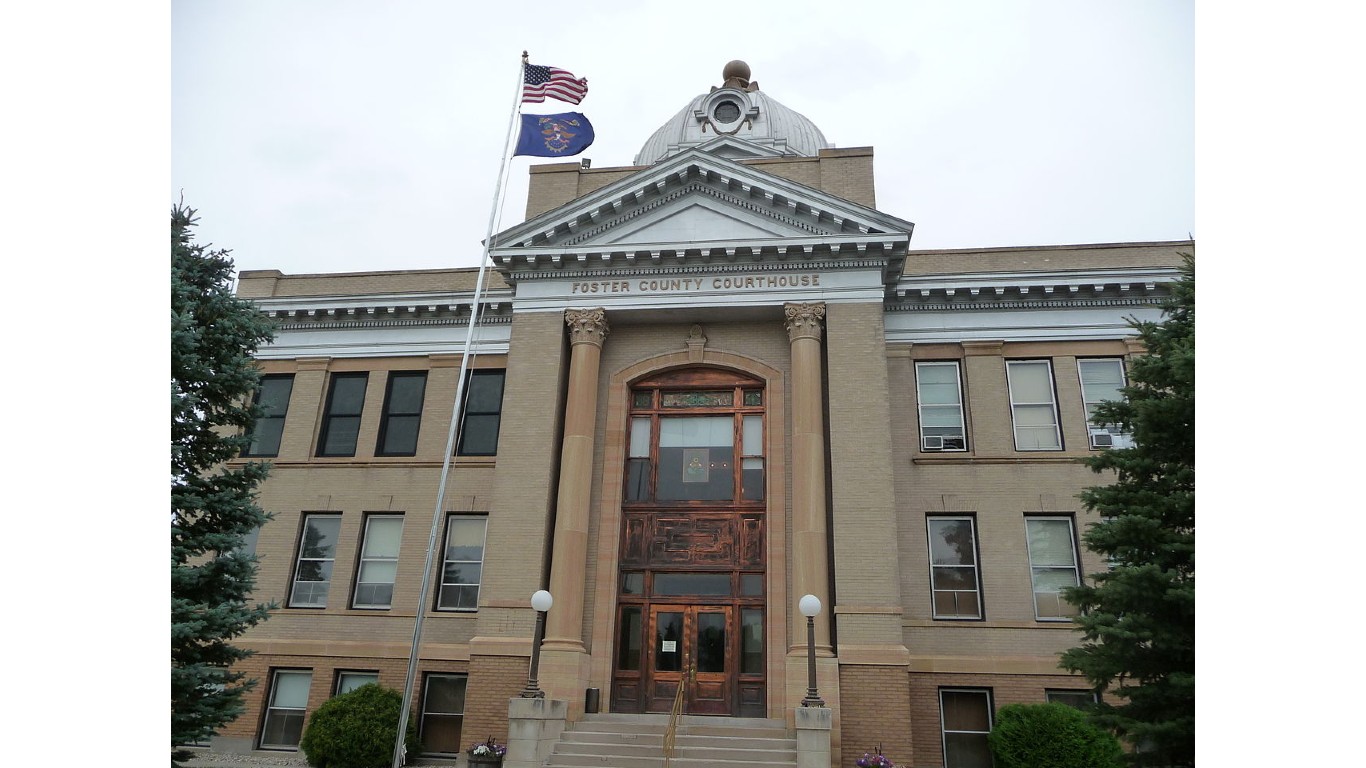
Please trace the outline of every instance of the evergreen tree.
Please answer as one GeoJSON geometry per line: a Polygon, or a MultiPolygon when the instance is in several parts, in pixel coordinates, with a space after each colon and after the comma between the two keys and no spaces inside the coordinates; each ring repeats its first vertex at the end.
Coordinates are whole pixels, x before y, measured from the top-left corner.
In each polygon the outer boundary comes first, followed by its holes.
{"type": "Polygon", "coordinates": [[[228,643],[267,616],[270,606],[247,604],[256,574],[256,557],[243,555],[244,536],[269,519],[254,501],[254,489],[270,470],[263,462],[230,468],[223,464],[246,446],[257,414],[250,397],[260,377],[252,356],[259,344],[274,338],[270,320],[250,303],[231,294],[233,264],[225,250],[210,251],[192,241],[195,211],[178,204],[171,213],[171,723],[172,765],[191,755],[179,747],[205,739],[243,712],[242,695],[255,683],[229,666],[251,654],[228,643]]]}
{"type": "Polygon", "coordinates": [[[1129,385],[1122,390],[1124,400],[1104,403],[1096,411],[1096,422],[1119,425],[1134,438],[1132,447],[1109,450],[1083,461],[1096,473],[1115,472],[1115,483],[1088,488],[1080,497],[1086,507],[1103,517],[1082,537],[1087,548],[1109,559],[1110,569],[1091,575],[1091,583],[1068,590],[1066,598],[1081,609],[1076,621],[1083,633],[1084,643],[1061,654],[1061,666],[1084,675],[1099,691],[1110,690],[1121,704],[1101,704],[1094,715],[1099,724],[1113,729],[1136,748],[1131,757],[1136,765],[1193,766],[1195,737],[1195,433],[1195,290],[1193,257],[1188,255],[1159,322],[1132,322],[1147,352],[1132,361],[1129,385]]]}

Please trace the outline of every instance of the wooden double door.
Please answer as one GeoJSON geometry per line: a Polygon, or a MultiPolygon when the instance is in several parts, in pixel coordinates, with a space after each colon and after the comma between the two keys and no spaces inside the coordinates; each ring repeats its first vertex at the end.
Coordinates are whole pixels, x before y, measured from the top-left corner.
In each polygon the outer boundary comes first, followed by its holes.
{"type": "Polygon", "coordinates": [[[730,606],[702,605],[651,605],[647,637],[651,639],[645,660],[646,710],[650,712],[670,712],[681,686],[683,693],[684,711],[690,714],[732,715],[736,672],[734,609],[730,606]]]}

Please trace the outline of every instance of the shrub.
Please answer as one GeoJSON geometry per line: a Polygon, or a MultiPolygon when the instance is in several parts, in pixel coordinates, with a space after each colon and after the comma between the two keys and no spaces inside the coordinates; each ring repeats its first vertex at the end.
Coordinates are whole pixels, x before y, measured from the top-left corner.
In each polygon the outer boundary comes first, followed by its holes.
{"type": "Polygon", "coordinates": [[[1123,751],[1118,740],[1111,734],[1091,723],[1084,713],[1072,707],[1057,703],[1042,704],[1012,704],[998,709],[996,722],[987,739],[997,768],[1121,768],[1124,764],[1123,751]]]}
{"type": "MultiPolygon", "coordinates": [[[[314,768],[387,768],[392,762],[398,721],[402,705],[402,696],[399,692],[371,683],[331,699],[318,708],[309,720],[299,746],[314,768]]],[[[419,749],[415,726],[410,720],[405,741],[408,756],[415,755],[419,749]]]]}

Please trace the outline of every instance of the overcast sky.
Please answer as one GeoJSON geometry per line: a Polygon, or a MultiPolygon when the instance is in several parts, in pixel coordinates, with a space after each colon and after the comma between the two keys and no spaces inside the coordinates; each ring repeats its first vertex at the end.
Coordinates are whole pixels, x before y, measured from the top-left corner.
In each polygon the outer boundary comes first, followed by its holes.
{"type": "MultiPolygon", "coordinates": [[[[516,106],[520,55],[527,49],[531,63],[561,67],[589,80],[589,96],[578,106],[552,100],[524,106],[527,113],[582,111],[595,126],[596,143],[583,154],[596,168],[629,164],[650,134],[700,93],[720,84],[724,63],[743,58],[765,94],[812,119],[836,147],[874,146],[879,209],[916,223],[913,249],[1184,239],[1194,234],[1193,4],[1187,0],[971,0],[956,2],[763,2],[688,4],[634,0],[578,3],[290,0],[174,0],[172,9],[172,202],[183,197],[201,216],[197,239],[230,249],[239,269],[275,268],[287,273],[477,266],[489,223],[509,121],[516,106]]],[[[499,231],[524,220],[528,166],[548,160],[518,157],[509,164],[499,231]]]]}

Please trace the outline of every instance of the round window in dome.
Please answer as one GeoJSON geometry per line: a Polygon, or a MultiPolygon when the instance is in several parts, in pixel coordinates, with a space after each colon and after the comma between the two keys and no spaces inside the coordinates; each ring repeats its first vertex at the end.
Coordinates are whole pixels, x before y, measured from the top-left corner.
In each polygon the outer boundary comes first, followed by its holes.
{"type": "Polygon", "coordinates": [[[739,119],[741,112],[739,107],[734,101],[723,101],[715,106],[713,112],[713,116],[718,122],[725,123],[730,123],[739,119]]]}

